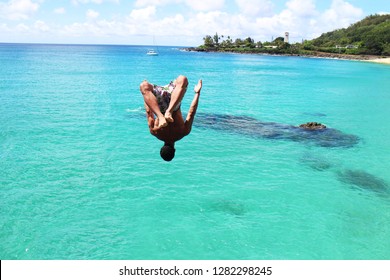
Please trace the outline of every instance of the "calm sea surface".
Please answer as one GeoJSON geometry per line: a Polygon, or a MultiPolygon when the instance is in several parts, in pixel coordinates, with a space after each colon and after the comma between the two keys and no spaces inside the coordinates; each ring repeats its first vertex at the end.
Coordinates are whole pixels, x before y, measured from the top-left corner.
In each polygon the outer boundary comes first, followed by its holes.
{"type": "Polygon", "coordinates": [[[390,66],[359,62],[290,57],[182,52],[178,48],[161,47],[159,57],[146,56],[147,47],[126,46],[25,45],[0,44],[0,259],[390,259],[390,66]],[[177,143],[176,158],[169,164],[160,159],[159,152],[162,143],[149,134],[143,110],[143,100],[138,88],[144,78],[156,84],[166,84],[180,74],[186,75],[191,83],[181,109],[186,114],[193,95],[193,86],[202,77],[204,86],[192,134],[177,143]],[[310,121],[325,123],[333,135],[306,132],[292,127],[310,121]]]}

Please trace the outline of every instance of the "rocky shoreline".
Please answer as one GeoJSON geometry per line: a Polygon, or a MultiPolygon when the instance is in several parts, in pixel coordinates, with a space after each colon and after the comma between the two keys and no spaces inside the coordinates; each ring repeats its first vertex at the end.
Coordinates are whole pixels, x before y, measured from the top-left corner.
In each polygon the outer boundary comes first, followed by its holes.
{"type": "Polygon", "coordinates": [[[351,55],[345,54],[329,53],[316,51],[312,51],[305,53],[273,53],[257,51],[227,51],[215,50],[211,49],[207,50],[193,47],[189,48],[184,48],[183,51],[196,52],[202,52],[225,53],[248,54],[268,55],[273,56],[291,56],[302,57],[317,58],[334,59],[349,60],[364,61],[373,62],[384,63],[388,64],[389,57],[372,55],[351,55]]]}
{"type": "Polygon", "coordinates": [[[368,55],[354,55],[342,54],[330,53],[320,52],[316,51],[311,54],[291,54],[291,56],[313,57],[320,58],[336,59],[353,60],[357,60],[362,61],[362,60],[366,61],[379,59],[386,58],[382,56],[368,55]]]}

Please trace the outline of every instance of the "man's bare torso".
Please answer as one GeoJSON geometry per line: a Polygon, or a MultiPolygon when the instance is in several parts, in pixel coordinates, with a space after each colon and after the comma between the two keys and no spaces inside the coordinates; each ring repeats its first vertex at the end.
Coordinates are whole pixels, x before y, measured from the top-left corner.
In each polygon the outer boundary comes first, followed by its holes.
{"type": "Polygon", "coordinates": [[[173,112],[173,116],[174,122],[170,123],[165,127],[161,128],[156,131],[151,130],[151,134],[153,135],[160,140],[167,143],[173,143],[183,138],[186,134],[185,124],[182,115],[180,107],[177,111],[173,112]]]}

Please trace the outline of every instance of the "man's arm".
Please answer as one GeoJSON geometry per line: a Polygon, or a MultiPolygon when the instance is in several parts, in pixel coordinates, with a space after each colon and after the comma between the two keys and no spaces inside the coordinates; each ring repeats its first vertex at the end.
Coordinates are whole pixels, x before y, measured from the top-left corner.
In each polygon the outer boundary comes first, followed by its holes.
{"type": "Polygon", "coordinates": [[[190,133],[194,119],[197,109],[199,101],[201,89],[202,89],[202,80],[199,80],[198,84],[194,87],[195,94],[188,113],[186,118],[185,125],[185,132],[187,136],[190,133]]]}
{"type": "Polygon", "coordinates": [[[145,102],[145,107],[147,120],[150,131],[151,134],[155,134],[156,129],[155,128],[156,124],[158,127],[158,118],[156,123],[153,112],[151,110],[147,104],[145,102]]]}

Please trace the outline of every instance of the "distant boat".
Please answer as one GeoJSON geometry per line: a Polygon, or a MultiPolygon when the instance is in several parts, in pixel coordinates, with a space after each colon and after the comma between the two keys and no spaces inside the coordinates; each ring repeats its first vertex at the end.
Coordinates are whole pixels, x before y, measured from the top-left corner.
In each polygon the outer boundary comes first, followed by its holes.
{"type": "Polygon", "coordinates": [[[150,50],[147,51],[149,52],[145,53],[149,56],[157,56],[158,54],[159,53],[152,49],[150,50]]]}
{"type": "MultiPolygon", "coordinates": [[[[147,53],[148,56],[158,56],[159,52],[158,54],[158,48],[157,50],[151,49],[149,49],[147,53]]],[[[155,40],[155,38],[153,35],[153,44],[155,47],[156,48],[157,48],[155,40]]]]}

